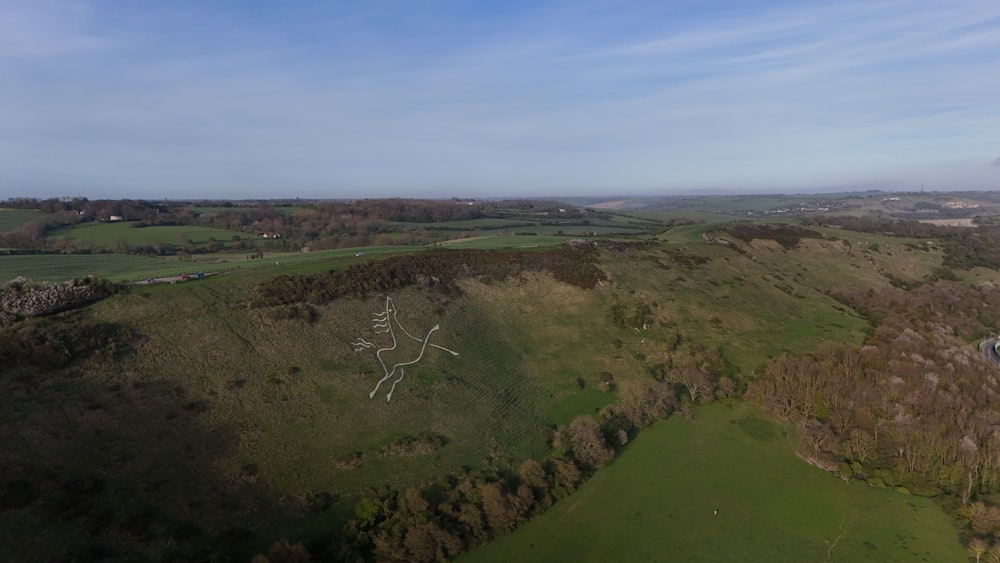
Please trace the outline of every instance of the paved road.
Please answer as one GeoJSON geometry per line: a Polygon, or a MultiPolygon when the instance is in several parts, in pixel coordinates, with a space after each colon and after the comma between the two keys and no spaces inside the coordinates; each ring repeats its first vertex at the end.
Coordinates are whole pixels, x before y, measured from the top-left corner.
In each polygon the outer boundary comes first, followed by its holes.
{"type": "Polygon", "coordinates": [[[985,340],[980,344],[980,349],[993,364],[1000,367],[1000,351],[997,350],[998,345],[1000,345],[1000,340],[992,337],[991,339],[985,340]]]}
{"type": "Polygon", "coordinates": [[[204,278],[215,274],[214,272],[212,273],[207,273],[198,275],[196,274],[187,274],[175,276],[161,277],[151,278],[133,283],[133,285],[148,285],[158,283],[174,283],[204,278]]]}

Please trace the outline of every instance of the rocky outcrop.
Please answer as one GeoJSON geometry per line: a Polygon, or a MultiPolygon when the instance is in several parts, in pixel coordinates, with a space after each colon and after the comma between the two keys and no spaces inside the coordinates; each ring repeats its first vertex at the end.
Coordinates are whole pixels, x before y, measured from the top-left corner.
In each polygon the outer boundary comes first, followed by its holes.
{"type": "Polygon", "coordinates": [[[84,305],[101,299],[114,292],[115,286],[109,282],[92,278],[86,278],[62,284],[36,284],[24,278],[18,278],[9,282],[0,289],[0,313],[5,321],[21,317],[33,317],[50,315],[84,305]]]}

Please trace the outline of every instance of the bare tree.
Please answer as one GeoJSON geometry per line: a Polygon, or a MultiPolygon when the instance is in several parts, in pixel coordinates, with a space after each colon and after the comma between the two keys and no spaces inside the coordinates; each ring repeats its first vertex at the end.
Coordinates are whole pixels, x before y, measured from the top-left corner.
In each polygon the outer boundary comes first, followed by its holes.
{"type": "Polygon", "coordinates": [[[600,468],[613,457],[614,453],[612,449],[608,447],[599,424],[593,416],[584,415],[578,417],[571,422],[567,429],[572,447],[573,456],[579,461],[582,466],[592,468],[600,468]]]}

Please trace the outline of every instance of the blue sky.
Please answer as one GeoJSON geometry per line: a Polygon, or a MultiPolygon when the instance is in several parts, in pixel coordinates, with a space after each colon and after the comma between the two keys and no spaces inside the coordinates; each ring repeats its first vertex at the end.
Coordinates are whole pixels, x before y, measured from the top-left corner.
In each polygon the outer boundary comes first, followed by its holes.
{"type": "Polygon", "coordinates": [[[559,1],[199,1],[188,2],[0,0],[0,196],[63,196],[157,198],[331,197],[475,197],[773,191],[796,192],[827,189],[1000,189],[1000,2],[887,0],[839,2],[559,1]]]}

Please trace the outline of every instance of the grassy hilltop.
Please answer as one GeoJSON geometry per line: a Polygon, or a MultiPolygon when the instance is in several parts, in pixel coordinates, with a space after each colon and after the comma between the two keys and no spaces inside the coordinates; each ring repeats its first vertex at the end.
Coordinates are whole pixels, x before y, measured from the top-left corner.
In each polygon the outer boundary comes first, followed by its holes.
{"type": "MultiPolygon", "coordinates": [[[[533,492],[536,504],[564,498],[577,484],[545,492],[573,469],[544,460],[583,460],[577,418],[588,414],[605,423],[603,441],[621,457],[575,496],[564,499],[522,533],[548,537],[551,520],[575,511],[586,520],[602,513],[601,487],[625,487],[616,497],[620,510],[664,519],[639,489],[629,490],[629,471],[669,477],[711,471],[719,459],[684,462],[684,440],[703,439],[721,454],[732,437],[719,412],[691,409],[718,396],[730,405],[783,354],[806,355],[831,342],[860,347],[875,331],[872,318],[840,297],[843,292],[892,291],[931,282],[942,275],[943,247],[926,240],[822,226],[757,228],[718,217],[717,221],[675,226],[617,240],[590,238],[581,262],[601,273],[589,283],[575,283],[554,258],[532,263],[529,255],[567,246],[533,247],[511,254],[460,254],[469,250],[409,248],[405,258],[352,249],[316,255],[312,261],[245,269],[178,284],[138,285],[81,309],[42,319],[23,319],[5,329],[2,378],[0,540],[22,559],[204,559],[225,554],[241,561],[269,550],[274,561],[303,548],[317,558],[339,558],[338,545],[392,519],[411,502],[442,522],[462,504],[530,481],[521,462],[538,459],[548,472],[533,492]],[[706,418],[701,439],[671,419],[669,440],[658,427],[626,447],[638,426],[608,426],[646,415],[653,391],[668,393],[663,409],[706,418]],[[370,287],[394,263],[410,267],[458,256],[466,266],[446,275],[421,273],[409,281],[398,271],[370,287]],[[96,335],[91,347],[66,348],[66,358],[50,365],[40,358],[82,334],[96,335]],[[462,496],[456,498],[439,479],[449,475],[462,496]],[[326,289],[333,279],[350,289],[335,295],[326,289]],[[480,264],[472,256],[504,256],[480,264]],[[664,439],[662,452],[647,443],[664,439]],[[289,291],[311,287],[301,298],[289,291]]],[[[916,550],[928,561],[961,558],[959,533],[933,503],[875,499],[859,481],[848,486],[793,457],[797,429],[769,419],[765,429],[780,436],[761,449],[741,437],[717,483],[716,496],[739,495],[744,482],[725,475],[740,465],[763,466],[778,455],[782,470],[816,482],[818,500],[858,519],[868,503],[884,501],[879,524],[856,521],[864,533],[820,519],[800,524],[812,550],[843,534],[842,552],[861,553],[869,541],[886,560],[905,560],[916,550]],[[924,542],[893,540],[894,534],[911,538],[909,513],[938,535],[924,542]]],[[[775,521],[743,520],[743,535],[728,536],[728,551],[754,553],[758,543],[774,534],[775,521]]],[[[782,507],[780,473],[753,478],[768,501],[782,507]]],[[[720,531],[693,525],[681,532],[690,546],[712,543],[720,531]]],[[[355,546],[384,558],[393,539],[391,530],[380,545],[355,546]]],[[[481,526],[506,529],[485,506],[481,526]]],[[[678,494],[677,515],[702,499],[678,494]]],[[[398,537],[398,548],[414,555],[418,539],[398,537]]],[[[451,540],[433,539],[442,555],[456,553],[451,540]]],[[[990,270],[958,272],[971,281],[988,277],[990,270]]],[[[484,539],[470,527],[463,549],[484,539]]],[[[518,519],[543,512],[533,504],[518,519]]],[[[606,462],[580,465],[585,474],[606,462]]]]}

